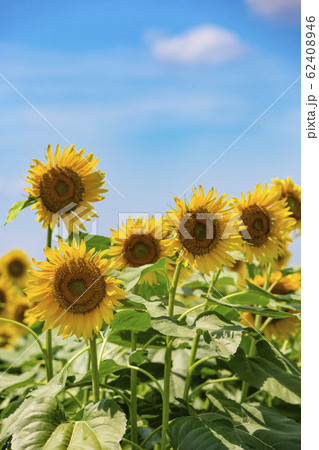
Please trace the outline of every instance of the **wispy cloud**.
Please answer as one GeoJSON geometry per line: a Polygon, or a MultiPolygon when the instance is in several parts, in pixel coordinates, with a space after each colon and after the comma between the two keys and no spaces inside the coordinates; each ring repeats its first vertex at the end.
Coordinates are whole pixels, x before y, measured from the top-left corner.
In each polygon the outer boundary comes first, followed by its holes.
{"type": "Polygon", "coordinates": [[[226,29],[212,25],[202,25],[177,35],[171,36],[165,36],[153,33],[149,33],[147,36],[153,55],[159,60],[176,63],[195,64],[218,64],[230,61],[236,59],[244,54],[247,49],[245,45],[237,35],[226,29]]]}
{"type": "Polygon", "coordinates": [[[300,20],[300,0],[246,0],[248,7],[255,13],[266,18],[271,19],[282,19],[286,22],[296,22],[300,20]]]}

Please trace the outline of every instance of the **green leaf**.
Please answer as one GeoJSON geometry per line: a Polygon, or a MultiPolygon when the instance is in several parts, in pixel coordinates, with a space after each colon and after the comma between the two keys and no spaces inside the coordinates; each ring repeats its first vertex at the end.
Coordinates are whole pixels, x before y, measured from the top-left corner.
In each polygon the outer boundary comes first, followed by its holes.
{"type": "Polygon", "coordinates": [[[218,395],[208,395],[209,400],[214,404],[213,412],[178,418],[172,421],[168,428],[168,435],[173,449],[186,450],[193,448],[197,450],[220,450],[224,449],[237,450],[243,449],[252,450],[263,450],[267,449],[280,450],[300,450],[300,425],[292,420],[284,417],[273,410],[262,406],[252,406],[245,403],[241,405],[225,398],[220,399],[218,395]]]}
{"type": "Polygon", "coordinates": [[[56,398],[35,398],[32,403],[24,409],[17,421],[13,435],[12,444],[12,450],[69,450],[84,448],[90,450],[95,450],[108,449],[113,450],[117,449],[120,441],[125,433],[126,425],[126,419],[124,414],[113,400],[102,400],[97,403],[92,403],[88,405],[76,415],[75,419],[69,422],[65,415],[63,407],[56,398]]]}
{"type": "Polygon", "coordinates": [[[56,396],[64,389],[67,378],[67,372],[68,366],[67,364],[64,368],[47,383],[43,386],[39,386],[37,389],[33,390],[30,394],[30,396],[35,397],[54,397],[56,396]]]}
{"type": "Polygon", "coordinates": [[[136,333],[140,331],[147,331],[151,326],[151,318],[148,312],[144,311],[140,311],[127,309],[125,310],[121,310],[116,313],[112,325],[112,333],[123,330],[129,330],[136,333]]]}
{"type": "Polygon", "coordinates": [[[45,444],[58,425],[65,420],[65,416],[63,408],[56,398],[36,398],[28,407],[24,409],[17,421],[15,430],[13,434],[12,445],[12,450],[30,450],[43,449],[45,444]]]}
{"type": "Polygon", "coordinates": [[[90,250],[94,247],[96,251],[103,251],[109,248],[110,246],[110,238],[108,237],[103,236],[99,235],[94,235],[87,233],[81,232],[81,230],[79,234],[72,232],[65,240],[70,246],[74,238],[78,243],[80,240],[84,240],[86,244],[86,248],[88,252],[90,250]]]}
{"type": "Polygon", "coordinates": [[[11,436],[16,428],[17,421],[21,416],[22,412],[34,401],[30,396],[29,398],[23,399],[16,402],[12,409],[11,407],[8,412],[3,419],[1,424],[0,443],[0,448],[2,448],[1,445],[4,442],[11,436]]]}
{"type": "MultiPolygon", "coordinates": [[[[292,317],[296,317],[298,314],[292,314],[288,312],[264,307],[251,306],[234,304],[230,304],[220,299],[213,299],[215,300],[210,299],[210,303],[221,305],[226,308],[230,311],[245,312],[249,312],[253,314],[260,315],[266,317],[270,317],[278,319],[283,318],[292,317]]],[[[246,325],[246,323],[243,324],[246,325]]]]}
{"type": "Polygon", "coordinates": [[[37,374],[39,370],[39,366],[35,366],[31,371],[22,373],[23,374],[17,375],[10,374],[6,372],[0,374],[1,380],[0,392],[6,390],[19,388],[24,386],[33,385],[35,384],[35,380],[34,378],[36,374],[37,374]]]}
{"type": "Polygon", "coordinates": [[[87,449],[85,450],[113,450],[117,449],[126,429],[126,419],[124,414],[113,400],[102,400],[98,403],[91,403],[84,409],[82,419],[76,422],[64,423],[58,426],[42,449],[47,450],[87,449]]]}
{"type": "Polygon", "coordinates": [[[110,244],[110,238],[108,237],[103,236],[99,235],[93,235],[86,233],[80,232],[79,237],[85,241],[87,250],[88,251],[94,248],[98,251],[103,251],[109,248],[110,244]]]}
{"type": "MultiPolygon", "coordinates": [[[[234,293],[220,299],[221,300],[228,304],[255,305],[267,306],[271,302],[272,297],[264,294],[264,292],[259,291],[252,289],[251,290],[241,291],[234,293]]],[[[219,300],[212,295],[209,297],[213,300],[219,300]]]]}
{"type": "Polygon", "coordinates": [[[158,317],[152,319],[151,323],[153,328],[158,331],[162,334],[168,336],[188,338],[192,338],[196,336],[196,330],[193,330],[188,327],[182,326],[178,323],[175,319],[167,317],[158,317]]]}
{"type": "Polygon", "coordinates": [[[127,268],[122,272],[120,277],[124,284],[126,291],[130,290],[137,284],[141,277],[145,276],[149,273],[158,271],[167,275],[166,258],[160,258],[156,263],[152,264],[145,265],[140,267],[131,267],[127,268]]]}
{"type": "Polygon", "coordinates": [[[231,368],[239,377],[258,389],[263,390],[291,404],[300,404],[300,376],[296,374],[296,371],[292,372],[291,367],[287,362],[275,354],[270,348],[268,343],[260,341],[257,345],[257,356],[252,358],[247,358],[245,353],[240,347],[234,357],[228,362],[231,368]]]}
{"type": "Polygon", "coordinates": [[[163,316],[167,314],[167,309],[163,303],[164,302],[162,302],[158,300],[146,300],[142,297],[134,294],[129,294],[125,299],[125,306],[127,306],[131,305],[136,308],[139,309],[145,309],[147,310],[151,317],[158,317],[163,316]]]}
{"type": "MultiPolygon", "coordinates": [[[[101,362],[99,370],[99,377],[105,377],[115,372],[120,370],[127,369],[127,367],[126,366],[117,364],[114,360],[110,359],[101,362]]],[[[86,382],[90,382],[92,379],[92,375],[91,368],[86,374],[79,382],[81,383],[86,382]]]]}
{"type": "Polygon", "coordinates": [[[278,295],[271,292],[267,291],[261,287],[254,284],[247,280],[247,284],[249,287],[250,291],[254,291],[259,294],[257,295],[262,295],[278,301],[292,301],[290,300],[296,301],[300,300],[300,295],[296,294],[278,295]]]}
{"type": "Polygon", "coordinates": [[[130,356],[129,357],[129,363],[132,365],[140,366],[140,365],[144,363],[144,362],[147,358],[148,354],[148,351],[146,350],[137,350],[133,352],[132,352],[130,356]]]}
{"type": "Polygon", "coordinates": [[[199,315],[195,322],[196,328],[204,331],[204,340],[209,343],[213,350],[210,352],[210,356],[219,356],[227,358],[235,353],[241,341],[243,328],[239,325],[234,324],[221,319],[216,313],[208,311],[199,315]],[[209,333],[209,338],[207,334],[207,333],[209,333]]]}
{"type": "Polygon", "coordinates": [[[6,225],[11,222],[15,220],[19,212],[24,209],[36,203],[37,200],[38,199],[30,196],[25,200],[23,200],[16,203],[12,206],[8,212],[6,221],[4,225],[6,225]]]}

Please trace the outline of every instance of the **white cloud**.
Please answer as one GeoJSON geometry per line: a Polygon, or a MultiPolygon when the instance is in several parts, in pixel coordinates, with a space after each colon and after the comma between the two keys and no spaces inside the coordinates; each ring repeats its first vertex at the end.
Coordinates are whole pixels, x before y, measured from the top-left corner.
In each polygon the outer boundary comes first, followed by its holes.
{"type": "Polygon", "coordinates": [[[198,63],[218,64],[236,59],[245,52],[245,47],[240,38],[233,33],[225,29],[211,25],[202,25],[202,26],[189,30],[181,34],[169,37],[157,35],[149,36],[149,40],[153,54],[157,59],[169,62],[180,63],[187,63],[191,64],[198,63]]]}
{"type": "Polygon", "coordinates": [[[289,22],[294,21],[300,21],[300,0],[245,0],[251,10],[255,13],[259,15],[263,16],[267,18],[274,19],[279,18],[289,22]]]}

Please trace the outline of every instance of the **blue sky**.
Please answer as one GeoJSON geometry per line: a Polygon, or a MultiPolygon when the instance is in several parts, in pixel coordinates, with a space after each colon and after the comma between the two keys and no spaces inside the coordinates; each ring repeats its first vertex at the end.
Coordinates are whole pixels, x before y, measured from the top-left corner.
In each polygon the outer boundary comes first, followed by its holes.
{"type": "MultiPolygon", "coordinates": [[[[0,191],[2,200],[0,213],[3,224],[8,208],[16,201],[23,199],[24,178],[31,158],[43,159],[47,143],[67,145],[65,139],[96,154],[100,161],[99,167],[107,173],[107,178],[125,198],[110,186],[106,200],[96,205],[100,218],[97,227],[98,234],[109,234],[109,228],[117,226],[119,212],[166,212],[175,195],[181,195],[229,145],[267,109],[300,75],[300,34],[298,0],[214,0],[136,1],[103,1],[9,2],[0,0],[0,73],[43,115],[39,114],[0,76],[1,152],[0,191]]],[[[201,183],[207,189],[213,186],[221,193],[238,196],[260,182],[270,182],[273,177],[292,177],[296,183],[300,183],[300,80],[195,184],[201,183]]],[[[45,236],[31,211],[23,211],[17,220],[0,231],[0,254],[14,247],[22,248],[30,255],[41,259],[45,236]]],[[[299,261],[299,245],[294,245],[295,262],[299,261]]]]}

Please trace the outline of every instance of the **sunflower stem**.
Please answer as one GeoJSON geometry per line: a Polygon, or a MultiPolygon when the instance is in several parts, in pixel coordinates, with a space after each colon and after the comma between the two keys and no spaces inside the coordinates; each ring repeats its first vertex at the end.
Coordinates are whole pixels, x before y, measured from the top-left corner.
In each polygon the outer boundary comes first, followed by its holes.
{"type": "MultiPolygon", "coordinates": [[[[259,332],[264,330],[266,326],[270,323],[272,319],[273,318],[268,318],[265,323],[261,327],[262,320],[262,316],[260,315],[256,315],[255,318],[255,330],[259,331],[259,332]]],[[[267,262],[266,273],[266,279],[264,285],[264,289],[269,291],[271,273],[272,271],[272,266],[270,262],[267,262]]],[[[248,392],[249,387],[249,383],[243,380],[242,385],[240,403],[242,403],[246,400],[248,392]]],[[[249,358],[254,356],[256,352],[256,342],[254,338],[252,338],[250,345],[250,347],[247,355],[249,358]]]]}
{"type": "MultiPolygon", "coordinates": [[[[130,382],[131,394],[131,408],[130,412],[131,420],[131,438],[132,442],[138,444],[138,438],[137,415],[137,371],[132,369],[131,370],[130,382]]],[[[131,348],[132,352],[136,351],[137,343],[137,334],[133,332],[131,334],[131,348]]]]}
{"type": "MultiPolygon", "coordinates": [[[[241,403],[242,403],[246,400],[248,392],[249,387],[249,383],[245,381],[242,382],[242,383],[240,404],[241,403]]],[[[250,358],[254,356],[256,351],[256,342],[254,338],[253,337],[250,343],[250,347],[247,354],[248,358],[250,358]]],[[[261,315],[256,315],[255,318],[255,330],[259,331],[260,330],[262,317],[261,315]]]]}
{"type": "MultiPolygon", "coordinates": [[[[52,332],[49,328],[46,332],[46,350],[47,356],[46,361],[46,365],[47,381],[51,380],[53,376],[53,361],[52,340],[52,332]]],[[[47,228],[47,241],[46,243],[47,247],[51,248],[52,244],[52,230],[50,224],[49,224],[47,228]]]]}
{"type": "MultiPolygon", "coordinates": [[[[198,333],[193,340],[190,357],[188,365],[184,388],[183,399],[188,403],[188,396],[189,390],[191,383],[192,377],[192,373],[194,368],[193,366],[196,359],[196,355],[200,339],[200,335],[198,333]]],[[[208,288],[206,296],[206,301],[203,312],[207,310],[209,296],[212,290],[220,275],[221,271],[219,270],[218,272],[213,274],[212,280],[208,288]]]]}
{"type": "MultiPolygon", "coordinates": [[[[169,409],[170,387],[170,375],[171,371],[172,351],[172,347],[174,338],[170,336],[166,336],[166,349],[164,361],[165,361],[164,370],[164,391],[163,402],[162,423],[163,427],[162,427],[161,450],[165,450],[166,448],[167,438],[166,433],[168,425],[169,419],[169,409]]],[[[168,314],[171,318],[174,314],[174,304],[176,291],[179,277],[183,262],[181,261],[176,264],[173,280],[170,287],[169,293],[168,314]]]]}
{"type": "Polygon", "coordinates": [[[92,338],[90,340],[90,346],[91,362],[92,378],[93,398],[94,402],[98,402],[99,400],[99,376],[98,371],[97,352],[96,339],[96,335],[94,334],[92,338]]]}

